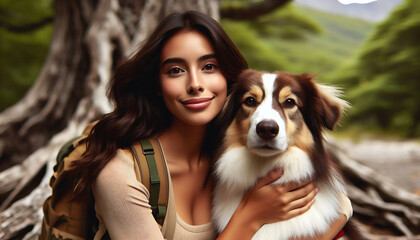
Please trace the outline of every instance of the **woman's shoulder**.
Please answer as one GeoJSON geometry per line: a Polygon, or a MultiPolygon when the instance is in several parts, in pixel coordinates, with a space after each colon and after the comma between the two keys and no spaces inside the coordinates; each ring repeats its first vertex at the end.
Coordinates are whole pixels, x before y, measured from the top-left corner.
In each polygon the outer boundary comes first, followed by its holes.
{"type": "Polygon", "coordinates": [[[135,167],[133,157],[130,151],[125,149],[118,149],[113,157],[100,172],[94,184],[102,183],[100,184],[113,184],[117,181],[118,182],[122,181],[129,182],[137,182],[137,179],[135,171],[135,167]]]}

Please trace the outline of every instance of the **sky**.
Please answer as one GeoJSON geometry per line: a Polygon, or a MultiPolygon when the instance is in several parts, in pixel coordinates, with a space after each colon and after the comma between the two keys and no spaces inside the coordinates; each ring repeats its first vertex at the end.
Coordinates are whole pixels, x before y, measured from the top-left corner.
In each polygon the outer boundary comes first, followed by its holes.
{"type": "Polygon", "coordinates": [[[340,3],[348,5],[347,4],[357,3],[361,4],[373,2],[378,0],[338,0],[340,3]]]}

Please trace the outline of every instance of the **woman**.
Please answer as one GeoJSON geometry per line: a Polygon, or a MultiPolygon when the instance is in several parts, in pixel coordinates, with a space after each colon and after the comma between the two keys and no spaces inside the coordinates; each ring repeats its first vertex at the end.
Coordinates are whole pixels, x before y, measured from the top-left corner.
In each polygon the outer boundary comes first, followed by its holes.
{"type": "MultiPolygon", "coordinates": [[[[212,239],[216,237],[211,224],[211,195],[213,184],[210,172],[212,167],[211,155],[217,144],[214,140],[214,120],[222,109],[231,85],[241,71],[247,68],[247,63],[218,23],[206,15],[195,12],[188,12],[183,14],[172,14],[164,19],[138,52],[130,59],[118,67],[110,84],[109,95],[115,104],[115,108],[111,113],[105,114],[95,126],[88,138],[88,146],[85,158],[75,163],[76,171],[82,171],[82,180],[77,189],[80,195],[93,190],[97,218],[104,223],[111,239],[163,239],[162,235],[158,226],[154,220],[148,202],[148,192],[143,185],[136,180],[132,158],[121,150],[128,147],[139,139],[158,137],[165,156],[170,174],[176,205],[177,220],[174,239],[212,239]]],[[[248,192],[225,230],[219,235],[217,239],[249,239],[263,224],[288,219],[307,211],[313,202],[317,190],[314,182],[298,186],[294,185],[275,186],[267,185],[281,176],[281,169],[272,172],[248,192]]],[[[336,235],[346,221],[344,217],[332,225],[326,239],[336,235]]],[[[106,229],[99,229],[95,239],[99,239],[106,229]]]]}

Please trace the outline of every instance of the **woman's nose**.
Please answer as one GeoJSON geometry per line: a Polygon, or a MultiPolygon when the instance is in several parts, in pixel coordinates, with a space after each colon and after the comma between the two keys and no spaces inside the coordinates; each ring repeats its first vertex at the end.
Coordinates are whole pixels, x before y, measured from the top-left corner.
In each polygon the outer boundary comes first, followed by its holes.
{"type": "Polygon", "coordinates": [[[189,84],[187,88],[187,92],[190,94],[194,94],[205,91],[200,77],[198,73],[193,72],[189,74],[189,84]]]}

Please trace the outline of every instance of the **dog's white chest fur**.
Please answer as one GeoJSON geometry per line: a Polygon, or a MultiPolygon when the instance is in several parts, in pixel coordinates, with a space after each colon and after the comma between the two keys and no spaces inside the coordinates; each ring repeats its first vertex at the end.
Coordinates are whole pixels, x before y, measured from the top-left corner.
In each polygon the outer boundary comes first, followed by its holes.
{"type": "MultiPolygon", "coordinates": [[[[246,147],[240,147],[232,149],[221,156],[216,165],[217,183],[214,196],[213,217],[217,230],[222,231],[226,226],[242,199],[244,192],[255,185],[256,181],[261,177],[266,176],[269,171],[277,167],[282,167],[284,170],[284,175],[274,183],[277,184],[291,182],[295,182],[310,178],[314,173],[311,161],[306,153],[296,147],[291,147],[281,155],[273,157],[260,157],[254,154],[250,153],[246,147]]],[[[265,225],[254,235],[253,240],[266,239],[286,240],[294,237],[307,236],[313,236],[325,232],[328,228],[330,223],[339,217],[339,213],[340,203],[337,189],[344,190],[342,185],[337,179],[330,183],[317,183],[319,191],[311,208],[305,213],[289,220],[265,225]]]]}

